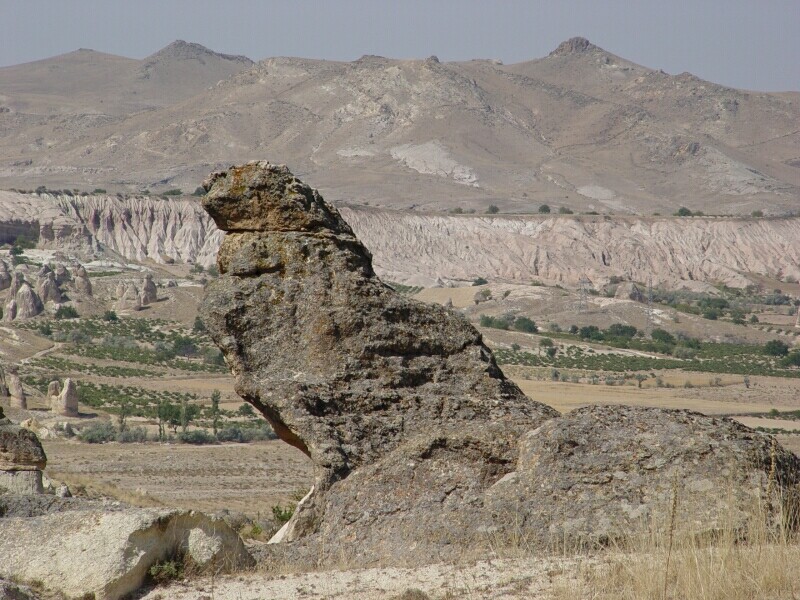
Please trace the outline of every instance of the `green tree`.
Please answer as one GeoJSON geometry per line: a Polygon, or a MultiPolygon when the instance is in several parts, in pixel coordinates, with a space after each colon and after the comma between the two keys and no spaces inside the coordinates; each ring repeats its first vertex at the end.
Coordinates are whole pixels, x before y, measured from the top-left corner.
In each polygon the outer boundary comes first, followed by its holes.
{"type": "Polygon", "coordinates": [[[237,411],[237,415],[241,417],[251,417],[256,416],[251,405],[247,403],[242,403],[244,404],[240,405],[237,411]]]}
{"type": "Polygon", "coordinates": [[[597,326],[592,325],[586,326],[580,328],[578,332],[579,337],[586,339],[600,340],[603,338],[602,334],[597,326]]]}
{"type": "Polygon", "coordinates": [[[538,211],[540,214],[548,214],[552,211],[551,210],[550,206],[546,204],[543,204],[539,206],[538,211]]]}
{"type": "Polygon", "coordinates": [[[535,322],[531,319],[527,317],[521,316],[515,319],[514,324],[514,328],[519,331],[527,333],[538,333],[538,328],[535,322]]]}
{"type": "Polygon", "coordinates": [[[487,207],[486,212],[488,214],[496,214],[499,212],[499,208],[495,205],[492,204],[487,207]]]}
{"type": "Polygon", "coordinates": [[[193,325],[192,329],[193,333],[202,333],[206,332],[206,328],[202,320],[199,316],[196,316],[193,325]]]}
{"type": "Polygon", "coordinates": [[[212,425],[212,430],[215,437],[218,433],[220,413],[219,407],[221,396],[220,390],[213,390],[211,397],[212,425]]]}
{"type": "Polygon", "coordinates": [[[636,327],[630,325],[626,325],[618,323],[615,323],[608,327],[606,331],[608,335],[613,337],[632,338],[636,335],[637,331],[636,327]]]}
{"type": "Polygon", "coordinates": [[[651,334],[651,338],[655,341],[660,342],[664,344],[670,345],[674,345],[676,341],[675,337],[671,334],[663,329],[654,329],[651,334]]]}
{"type": "Polygon", "coordinates": [[[787,344],[780,340],[771,340],[765,344],[764,349],[764,353],[768,355],[775,356],[786,356],[789,352],[789,348],[787,344]]]}
{"type": "Polygon", "coordinates": [[[685,207],[681,207],[676,211],[675,216],[684,217],[692,216],[692,214],[693,214],[691,210],[685,207]]]}

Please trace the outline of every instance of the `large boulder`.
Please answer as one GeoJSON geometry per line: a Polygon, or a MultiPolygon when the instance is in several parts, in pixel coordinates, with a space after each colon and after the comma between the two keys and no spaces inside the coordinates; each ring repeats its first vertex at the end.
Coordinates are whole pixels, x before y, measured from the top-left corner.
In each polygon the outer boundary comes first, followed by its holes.
{"type": "Polygon", "coordinates": [[[799,461],[770,438],[733,423],[686,412],[597,406],[561,417],[555,410],[528,398],[504,376],[478,332],[460,315],[441,306],[422,304],[395,293],[374,275],[370,255],[335,209],[283,167],[261,162],[231,168],[208,179],[203,205],[226,235],[218,256],[219,278],[208,284],[200,315],[235,376],[237,393],[259,410],[281,438],[305,452],[316,465],[314,487],[277,538],[321,562],[347,560],[354,564],[417,563],[456,557],[514,539],[545,546],[557,539],[574,545],[599,543],[649,527],[647,518],[668,509],[672,492],[693,501],[682,506],[681,518],[713,530],[726,515],[746,513],[747,503],[792,488],[800,479],[799,461]],[[740,490],[731,496],[723,481],[730,481],[740,490]]]}
{"type": "Polygon", "coordinates": [[[42,471],[46,465],[46,455],[36,435],[32,432],[15,425],[4,416],[2,408],[0,408],[0,488],[16,494],[31,494],[42,493],[42,471]]]}
{"type": "Polygon", "coordinates": [[[0,576],[17,581],[41,581],[46,588],[70,597],[86,597],[92,593],[97,600],[115,600],[133,592],[141,586],[152,564],[166,559],[189,560],[197,567],[214,573],[227,572],[252,565],[253,561],[240,538],[224,521],[192,511],[144,509],[128,509],[119,511],[91,510],[72,510],[30,518],[5,518],[0,521],[0,576]]]}
{"type": "Polygon", "coordinates": [[[528,399],[513,382],[505,378],[478,333],[464,318],[440,306],[421,304],[396,293],[378,279],[372,268],[371,257],[336,210],[282,166],[254,162],[211,177],[203,204],[218,226],[229,231],[220,250],[218,264],[224,276],[211,282],[202,309],[203,318],[236,376],[237,392],[262,412],[282,439],[306,452],[319,467],[316,489],[321,492],[360,466],[377,460],[411,437],[428,431],[453,432],[474,429],[480,437],[513,441],[524,432],[559,414],[550,407],[528,399]]]}
{"type": "Polygon", "coordinates": [[[797,509],[781,504],[797,500],[789,496],[800,481],[800,459],[776,443],[775,439],[752,430],[731,419],[710,417],[692,411],[622,406],[588,406],[548,422],[523,436],[515,472],[493,486],[488,495],[491,509],[506,532],[513,532],[516,516],[522,514],[531,526],[526,537],[542,544],[603,545],[625,538],[633,532],[670,527],[671,503],[676,502],[673,526],[688,532],[714,532],[731,528],[744,531],[747,520],[770,506],[778,513],[797,509]]]}

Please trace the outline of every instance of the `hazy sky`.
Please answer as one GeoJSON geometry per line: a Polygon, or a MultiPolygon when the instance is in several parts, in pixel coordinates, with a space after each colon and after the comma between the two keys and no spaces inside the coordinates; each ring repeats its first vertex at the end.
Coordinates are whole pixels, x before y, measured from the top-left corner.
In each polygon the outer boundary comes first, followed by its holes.
{"type": "Polygon", "coordinates": [[[580,35],[611,52],[638,63],[676,74],[687,70],[705,79],[736,87],[763,90],[800,90],[800,0],[607,0],[556,0],[552,1],[490,0],[404,0],[317,0],[267,1],[243,0],[0,0],[0,67],[40,59],[83,47],[141,59],[177,39],[197,42],[219,52],[246,55],[255,60],[273,56],[297,56],[351,61],[366,53],[399,58],[423,58],[435,53],[442,61],[494,57],[509,63],[545,56],[563,40],[580,35]]]}

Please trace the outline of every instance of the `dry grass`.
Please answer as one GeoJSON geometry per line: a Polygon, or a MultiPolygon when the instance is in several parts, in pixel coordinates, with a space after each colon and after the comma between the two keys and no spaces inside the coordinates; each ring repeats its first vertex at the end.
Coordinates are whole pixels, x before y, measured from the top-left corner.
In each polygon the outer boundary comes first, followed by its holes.
{"type": "MultiPolygon", "coordinates": [[[[563,575],[553,588],[553,599],[558,600],[638,600],[647,599],[670,600],[752,600],[756,599],[785,600],[800,598],[800,543],[796,535],[778,526],[769,526],[763,507],[757,506],[745,529],[731,522],[710,541],[707,536],[685,531],[679,532],[669,525],[660,532],[641,539],[630,540],[624,549],[618,547],[599,557],[597,561],[587,561],[563,575]]],[[[668,518],[674,520],[675,504],[668,518]]],[[[779,523],[788,515],[780,515],[779,523]]]]}

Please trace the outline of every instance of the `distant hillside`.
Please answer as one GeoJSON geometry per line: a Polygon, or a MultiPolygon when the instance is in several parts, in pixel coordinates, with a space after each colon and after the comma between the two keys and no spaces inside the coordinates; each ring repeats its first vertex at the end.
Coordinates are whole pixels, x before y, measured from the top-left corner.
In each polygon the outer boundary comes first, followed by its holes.
{"type": "Polygon", "coordinates": [[[544,58],[508,66],[485,60],[443,64],[433,57],[423,60],[394,60],[370,55],[349,63],[277,57],[254,64],[245,58],[218,54],[195,44],[176,42],[140,62],[85,50],[34,63],[0,69],[0,186],[30,189],[39,186],[161,191],[175,186],[191,192],[211,170],[254,158],[286,163],[333,201],[401,208],[485,210],[492,203],[503,211],[535,212],[541,204],[583,212],[668,214],[683,206],[713,214],[788,213],[800,209],[800,93],[771,94],[730,89],[684,74],[672,76],[627,61],[575,37],[544,58]]]}

